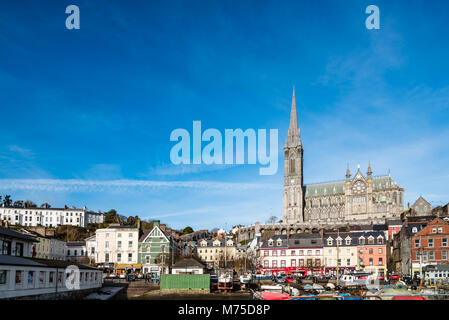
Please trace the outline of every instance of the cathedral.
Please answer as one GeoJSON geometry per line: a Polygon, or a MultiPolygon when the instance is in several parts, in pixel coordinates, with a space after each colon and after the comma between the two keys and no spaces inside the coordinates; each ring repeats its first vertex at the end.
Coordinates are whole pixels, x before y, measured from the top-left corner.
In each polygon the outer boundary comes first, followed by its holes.
{"type": "Polygon", "coordinates": [[[374,176],[369,163],[366,174],[362,173],[359,165],[356,172],[353,176],[348,166],[346,172],[345,179],[340,181],[306,185],[303,182],[303,148],[298,121],[294,89],[293,91],[290,120],[287,139],[284,148],[284,181],[283,204],[283,224],[296,225],[311,223],[320,225],[347,224],[365,224],[370,222],[391,219],[399,219],[403,208],[403,198],[404,190],[391,178],[390,174],[383,176],[374,176]]]}

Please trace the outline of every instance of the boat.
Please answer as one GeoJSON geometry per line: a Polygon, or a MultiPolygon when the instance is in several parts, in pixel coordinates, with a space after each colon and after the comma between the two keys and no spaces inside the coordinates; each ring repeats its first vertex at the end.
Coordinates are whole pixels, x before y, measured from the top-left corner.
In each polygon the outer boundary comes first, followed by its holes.
{"type": "Polygon", "coordinates": [[[344,274],[340,277],[339,281],[339,285],[342,286],[355,286],[353,285],[365,286],[369,285],[370,281],[373,277],[371,273],[359,272],[353,272],[355,273],[348,274],[344,274]]]}
{"type": "Polygon", "coordinates": [[[248,273],[240,275],[239,279],[240,281],[241,287],[244,288],[248,287],[249,283],[251,282],[251,278],[252,278],[251,274],[248,273]]]}
{"type": "Polygon", "coordinates": [[[218,276],[218,289],[221,290],[232,290],[233,288],[233,278],[231,274],[229,273],[223,273],[218,276]]]}
{"type": "Polygon", "coordinates": [[[253,292],[253,298],[259,300],[290,300],[290,295],[287,293],[281,293],[269,291],[262,291],[260,292],[253,292]]]}

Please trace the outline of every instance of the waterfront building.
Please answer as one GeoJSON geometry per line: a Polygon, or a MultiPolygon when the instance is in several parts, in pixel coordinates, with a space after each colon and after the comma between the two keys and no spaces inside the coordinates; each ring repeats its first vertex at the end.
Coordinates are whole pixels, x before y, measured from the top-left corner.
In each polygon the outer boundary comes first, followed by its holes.
{"type": "Polygon", "coordinates": [[[151,273],[159,275],[162,273],[169,273],[169,267],[173,259],[175,245],[171,236],[166,232],[161,229],[160,220],[153,221],[153,229],[144,230],[140,235],[138,249],[138,261],[142,266],[142,271],[145,273],[151,273]]]}
{"type": "Polygon", "coordinates": [[[323,259],[323,242],[320,234],[296,234],[289,237],[286,235],[275,235],[266,240],[262,240],[259,249],[259,254],[261,261],[261,271],[264,273],[275,274],[292,272],[302,275],[322,275],[324,270],[323,259]]]}
{"type": "Polygon", "coordinates": [[[366,232],[358,232],[353,234],[357,240],[358,262],[358,269],[381,276],[385,276],[387,268],[387,244],[385,235],[383,232],[375,231],[370,231],[366,232]]]}
{"type": "Polygon", "coordinates": [[[337,275],[337,270],[339,275],[356,270],[358,265],[358,237],[356,232],[326,232],[323,237],[323,256],[326,275],[337,275]]]}
{"type": "Polygon", "coordinates": [[[141,268],[141,264],[138,263],[138,251],[139,229],[133,226],[123,226],[112,224],[109,227],[96,230],[96,256],[95,261],[98,266],[111,271],[115,271],[119,273],[126,272],[140,272],[141,268]]]}
{"type": "Polygon", "coordinates": [[[221,237],[220,239],[210,240],[203,239],[199,241],[199,244],[197,248],[197,254],[200,259],[205,263],[209,269],[214,268],[220,268],[227,267],[231,266],[234,259],[236,255],[236,246],[235,242],[231,239],[225,239],[225,237],[221,237]]]}
{"type": "Polygon", "coordinates": [[[449,264],[449,224],[441,218],[437,217],[430,222],[423,228],[411,237],[411,249],[412,271],[412,275],[420,275],[423,267],[428,265],[449,264]]]}

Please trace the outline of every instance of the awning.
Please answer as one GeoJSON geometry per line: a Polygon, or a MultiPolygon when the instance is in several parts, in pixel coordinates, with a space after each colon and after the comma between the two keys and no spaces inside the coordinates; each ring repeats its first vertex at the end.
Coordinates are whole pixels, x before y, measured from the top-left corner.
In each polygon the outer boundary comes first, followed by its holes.
{"type": "Polygon", "coordinates": [[[140,269],[142,268],[142,264],[116,264],[115,268],[118,269],[140,269]]]}

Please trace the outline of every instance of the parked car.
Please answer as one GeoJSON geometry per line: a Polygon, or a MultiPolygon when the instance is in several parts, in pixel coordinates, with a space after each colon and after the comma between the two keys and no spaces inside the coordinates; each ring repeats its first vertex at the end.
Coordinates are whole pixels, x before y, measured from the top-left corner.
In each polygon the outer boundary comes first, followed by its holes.
{"type": "Polygon", "coordinates": [[[108,273],[108,278],[117,278],[118,276],[114,273],[110,273],[109,275],[108,273]]]}
{"type": "Polygon", "coordinates": [[[294,283],[296,279],[292,276],[288,276],[283,279],[288,283],[294,283]]]}
{"type": "Polygon", "coordinates": [[[399,275],[395,274],[392,274],[391,276],[391,280],[399,280],[399,275]]]}
{"type": "Polygon", "coordinates": [[[132,273],[131,273],[127,275],[127,281],[135,281],[136,279],[136,275],[132,273]]]}
{"type": "Polygon", "coordinates": [[[119,276],[120,279],[125,279],[126,278],[126,274],[125,273],[121,273],[119,276]]]}

